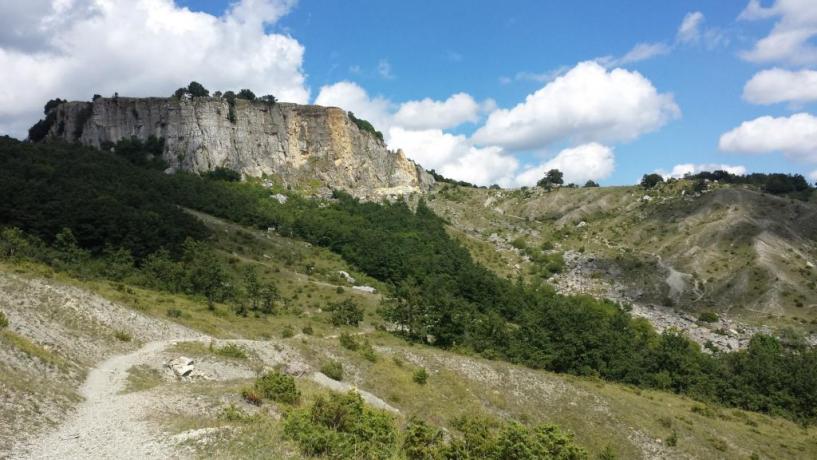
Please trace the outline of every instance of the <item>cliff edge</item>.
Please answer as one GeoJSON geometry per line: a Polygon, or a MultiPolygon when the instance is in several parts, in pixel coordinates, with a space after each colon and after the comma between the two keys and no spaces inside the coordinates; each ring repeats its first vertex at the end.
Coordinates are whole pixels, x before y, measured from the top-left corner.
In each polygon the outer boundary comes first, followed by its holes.
{"type": "Polygon", "coordinates": [[[341,108],[235,99],[231,104],[227,99],[214,97],[180,98],[116,98],[98,98],[93,102],[65,102],[52,109],[51,122],[44,140],[61,140],[99,147],[106,143],[134,137],[146,141],[151,135],[164,140],[163,158],[173,171],[205,172],[220,167],[232,169],[247,177],[276,176],[286,184],[298,186],[318,186],[328,189],[343,189],[356,196],[373,197],[425,192],[433,185],[434,179],[421,167],[405,157],[402,151],[392,151],[373,133],[363,130],[341,108]]]}

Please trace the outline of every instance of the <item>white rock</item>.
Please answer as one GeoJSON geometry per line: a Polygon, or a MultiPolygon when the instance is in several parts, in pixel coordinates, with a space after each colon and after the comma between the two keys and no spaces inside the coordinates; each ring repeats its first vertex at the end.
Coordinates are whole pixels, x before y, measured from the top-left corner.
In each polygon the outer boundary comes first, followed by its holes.
{"type": "Polygon", "coordinates": [[[352,289],[367,293],[372,294],[376,293],[376,289],[370,286],[353,286],[352,289]]]}
{"type": "Polygon", "coordinates": [[[270,196],[270,198],[274,199],[279,202],[277,203],[284,204],[288,201],[288,197],[284,195],[279,193],[280,194],[275,194],[270,196]]]}
{"type": "Polygon", "coordinates": [[[341,275],[341,277],[345,279],[348,283],[353,284],[356,282],[355,278],[351,276],[348,272],[342,271],[337,272],[341,275]]]}

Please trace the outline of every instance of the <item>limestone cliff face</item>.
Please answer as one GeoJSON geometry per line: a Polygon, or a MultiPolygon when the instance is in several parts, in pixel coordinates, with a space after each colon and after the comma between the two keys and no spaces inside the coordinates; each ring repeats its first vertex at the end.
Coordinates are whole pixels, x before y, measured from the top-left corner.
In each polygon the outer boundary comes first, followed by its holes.
{"type": "Polygon", "coordinates": [[[435,181],[423,168],[406,158],[401,151],[392,152],[376,137],[358,128],[340,108],[279,103],[273,104],[235,100],[235,122],[228,119],[230,109],[227,100],[220,98],[120,98],[100,98],[93,102],[68,102],[56,107],[56,121],[51,127],[48,138],[80,142],[86,145],[98,147],[105,142],[113,142],[134,136],[143,140],[153,136],[165,139],[164,159],[176,170],[203,172],[219,167],[229,168],[251,177],[273,175],[292,185],[321,185],[327,188],[344,189],[357,196],[375,197],[427,191],[435,181]]]}

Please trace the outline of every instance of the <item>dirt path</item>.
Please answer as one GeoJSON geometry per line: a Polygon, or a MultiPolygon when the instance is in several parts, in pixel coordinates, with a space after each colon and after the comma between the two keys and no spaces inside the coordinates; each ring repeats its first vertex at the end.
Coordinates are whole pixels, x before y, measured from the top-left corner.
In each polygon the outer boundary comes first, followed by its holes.
{"type": "Polygon", "coordinates": [[[129,369],[135,365],[148,363],[167,346],[175,342],[174,340],[151,342],[134,352],[113,357],[101,363],[89,373],[86,381],[79,390],[85,399],[68,419],[53,432],[33,440],[30,444],[19,449],[13,458],[52,459],[72,459],[155,458],[184,458],[183,454],[175,450],[169,442],[163,441],[164,436],[146,420],[153,410],[154,401],[143,393],[120,394],[125,385],[129,369]]]}

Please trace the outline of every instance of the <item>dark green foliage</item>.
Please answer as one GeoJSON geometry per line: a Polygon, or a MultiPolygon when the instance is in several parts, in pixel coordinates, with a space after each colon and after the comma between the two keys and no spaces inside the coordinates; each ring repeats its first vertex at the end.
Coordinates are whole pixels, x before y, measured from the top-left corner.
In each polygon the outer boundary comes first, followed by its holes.
{"type": "Polygon", "coordinates": [[[297,388],[293,377],[276,371],[266,373],[257,379],[254,386],[255,389],[263,398],[278,402],[290,404],[296,404],[300,399],[300,392],[297,388]]]}
{"type": "Polygon", "coordinates": [[[91,117],[93,113],[93,103],[85,103],[85,105],[77,114],[75,120],[75,129],[73,133],[73,137],[75,140],[80,139],[84,131],[84,128],[86,124],[91,117]]]}
{"type": "Polygon", "coordinates": [[[260,101],[266,103],[270,105],[273,105],[278,102],[278,101],[276,97],[272,95],[264,95],[257,99],[260,101]]]}
{"type": "Polygon", "coordinates": [[[236,96],[239,99],[244,99],[250,101],[254,101],[256,98],[256,96],[251,90],[247,89],[241,89],[236,96]]]}
{"type": "Polygon", "coordinates": [[[345,332],[340,334],[339,338],[339,342],[342,347],[352,351],[356,351],[359,347],[359,345],[353,336],[345,332]]]}
{"type": "Polygon", "coordinates": [[[54,109],[55,109],[60,105],[67,102],[68,101],[58,98],[50,100],[45,104],[44,109],[44,114],[48,114],[49,113],[54,109]]]}
{"type": "Polygon", "coordinates": [[[218,167],[213,170],[205,173],[203,176],[209,179],[226,181],[233,182],[237,182],[241,180],[241,174],[231,169],[224,167],[218,167]]]}
{"type": "Polygon", "coordinates": [[[33,142],[38,142],[44,139],[56,121],[56,108],[67,101],[57,98],[48,101],[44,107],[45,118],[40,120],[28,130],[28,138],[33,142]]]}
{"type": "Polygon", "coordinates": [[[70,229],[79,247],[101,255],[106,247],[125,247],[138,260],[164,247],[178,254],[186,237],[201,238],[207,234],[205,227],[194,218],[185,213],[166,198],[167,181],[164,175],[134,167],[122,159],[79,146],[63,144],[27,144],[8,139],[0,139],[0,219],[0,226],[16,227],[49,243],[53,243],[58,233],[64,228],[70,229]]]}
{"type": "Polygon", "coordinates": [[[343,378],[343,368],[342,363],[337,361],[331,360],[322,365],[320,369],[322,373],[331,378],[340,382],[343,378]]]}
{"type": "Polygon", "coordinates": [[[555,186],[563,184],[563,173],[557,169],[552,169],[547,172],[545,176],[537,182],[537,186],[544,188],[549,189],[555,186]]]}
{"type": "Polygon", "coordinates": [[[800,174],[762,173],[754,173],[746,175],[737,175],[721,170],[710,172],[703,172],[686,176],[685,179],[717,181],[722,183],[735,184],[744,184],[756,186],[767,193],[778,194],[804,194],[810,192],[812,189],[804,177],[800,174]]]}
{"type": "Polygon", "coordinates": [[[226,91],[223,96],[226,101],[227,101],[228,105],[228,114],[227,118],[231,123],[235,124],[237,120],[236,116],[235,107],[235,102],[237,97],[235,93],[231,91],[226,91]]]}
{"type": "Polygon", "coordinates": [[[347,298],[339,302],[331,303],[327,306],[327,310],[331,313],[331,323],[336,326],[344,325],[357,326],[363,319],[363,310],[351,299],[347,298]]]}
{"type": "Polygon", "coordinates": [[[354,116],[353,112],[348,112],[349,119],[354,122],[360,130],[367,132],[373,135],[382,142],[384,140],[382,132],[376,130],[371,123],[363,119],[360,119],[354,116]]]}
{"type": "Polygon", "coordinates": [[[188,93],[193,97],[205,97],[209,96],[209,91],[202,85],[196,81],[192,81],[187,88],[188,93]]]}
{"type": "Polygon", "coordinates": [[[0,312],[0,329],[2,329],[8,327],[9,323],[9,322],[5,314],[1,311],[0,312]]]}
{"type": "Polygon", "coordinates": [[[719,319],[718,315],[716,313],[709,311],[705,311],[707,312],[703,312],[699,315],[698,320],[702,322],[711,323],[717,322],[719,319]]]}
{"type": "Polygon", "coordinates": [[[442,431],[429,425],[422,420],[412,417],[408,422],[404,430],[404,439],[401,447],[405,455],[408,460],[432,460],[441,458],[441,451],[445,445],[442,431]]]}
{"type": "Polygon", "coordinates": [[[599,184],[596,182],[592,180],[588,180],[584,185],[585,188],[594,188],[599,187],[599,184]]]}
{"type": "Polygon", "coordinates": [[[184,243],[182,260],[190,293],[201,293],[206,299],[209,307],[213,308],[215,302],[221,302],[231,297],[233,293],[230,289],[226,272],[224,267],[217,257],[213,249],[208,244],[188,239],[184,243]]]}
{"type": "Polygon", "coordinates": [[[397,430],[392,416],[382,411],[366,408],[359,394],[352,392],[344,395],[332,393],[329,397],[319,397],[310,407],[289,412],[284,420],[284,435],[297,443],[302,453],[308,456],[320,456],[333,459],[391,459],[397,436],[397,430]]]}
{"type": "Polygon", "coordinates": [[[103,150],[111,151],[117,155],[140,167],[158,170],[163,170],[167,168],[167,164],[162,158],[164,151],[164,140],[151,135],[147,140],[143,141],[135,137],[128,139],[123,139],[112,145],[110,144],[103,145],[103,150]]]}
{"type": "Polygon", "coordinates": [[[664,182],[663,178],[660,174],[654,173],[649,174],[645,174],[642,178],[640,185],[647,189],[653,188],[659,184],[664,182]]]}
{"type": "MultiPolygon", "coordinates": [[[[446,177],[438,173],[433,169],[426,171],[434,178],[436,182],[445,183],[466,187],[473,188],[477,188],[477,186],[471,183],[464,181],[459,181],[452,179],[446,177]]],[[[495,189],[499,189],[498,184],[495,189]]],[[[494,186],[490,187],[494,189],[494,186]]]]}

